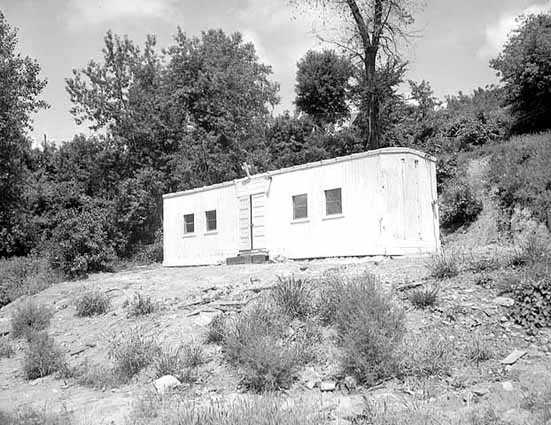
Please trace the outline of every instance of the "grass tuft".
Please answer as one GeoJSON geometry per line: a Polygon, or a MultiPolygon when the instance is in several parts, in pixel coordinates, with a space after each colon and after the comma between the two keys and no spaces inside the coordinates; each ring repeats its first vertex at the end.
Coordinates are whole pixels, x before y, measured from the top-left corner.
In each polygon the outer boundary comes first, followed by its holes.
{"type": "Polygon", "coordinates": [[[434,306],[436,304],[438,297],[439,289],[438,285],[433,287],[426,287],[413,290],[408,297],[411,303],[417,308],[423,309],[434,306]]]}
{"type": "Polygon", "coordinates": [[[459,264],[460,260],[456,254],[441,253],[443,254],[434,255],[427,261],[426,265],[429,271],[431,277],[438,279],[442,279],[449,278],[456,276],[459,272],[459,264]]]}
{"type": "Polygon", "coordinates": [[[145,296],[139,293],[135,293],[131,301],[129,302],[128,307],[129,316],[134,317],[147,315],[151,314],[155,311],[156,307],[150,296],[145,296]]]}
{"type": "Polygon", "coordinates": [[[17,307],[11,318],[12,337],[16,338],[24,336],[28,339],[33,334],[48,328],[53,314],[50,309],[45,306],[36,304],[34,301],[29,299],[17,307]]]}
{"type": "Polygon", "coordinates": [[[77,316],[84,317],[89,317],[89,316],[105,314],[108,310],[110,305],[110,300],[107,295],[103,293],[98,290],[88,290],[83,293],[77,298],[75,303],[77,314],[77,316]]]}
{"type": "Polygon", "coordinates": [[[66,411],[55,412],[53,411],[39,410],[32,408],[26,408],[13,412],[8,412],[0,411],[0,424],[5,425],[72,425],[74,422],[70,414],[66,411]]]}
{"type": "Polygon", "coordinates": [[[53,373],[61,371],[67,367],[62,353],[55,343],[54,339],[45,332],[37,332],[30,336],[27,348],[24,355],[23,369],[25,378],[29,380],[35,379],[49,375],[53,373]]]}
{"type": "Polygon", "coordinates": [[[309,283],[306,279],[298,279],[294,275],[285,278],[278,276],[278,281],[272,291],[272,296],[276,305],[287,315],[292,319],[298,318],[303,319],[307,317],[311,310],[311,289],[309,283]]]}
{"type": "Polygon", "coordinates": [[[12,357],[15,353],[13,348],[8,338],[6,337],[0,337],[0,359],[4,358],[8,358],[12,357]]]}
{"type": "Polygon", "coordinates": [[[224,315],[221,313],[216,315],[210,323],[209,323],[205,337],[205,342],[208,344],[218,344],[222,342],[224,337],[225,332],[226,320],[224,315]]]}

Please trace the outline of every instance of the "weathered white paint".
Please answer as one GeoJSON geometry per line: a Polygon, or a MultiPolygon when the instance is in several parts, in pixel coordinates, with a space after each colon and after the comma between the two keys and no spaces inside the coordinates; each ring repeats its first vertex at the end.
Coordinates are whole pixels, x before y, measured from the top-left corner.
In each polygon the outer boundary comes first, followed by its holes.
{"type": "Polygon", "coordinates": [[[168,266],[205,264],[214,264],[251,248],[251,235],[253,249],[266,249],[272,258],[279,255],[289,258],[308,258],[337,256],[394,255],[435,252],[440,249],[436,192],[436,167],[434,158],[420,152],[405,148],[387,148],[288,168],[206,187],[164,195],[164,264],[168,266]],[[342,215],[325,217],[324,190],[342,188],[342,215]],[[308,219],[293,220],[292,195],[308,194],[308,219]],[[205,210],[217,210],[217,232],[206,232],[205,210]],[[195,213],[195,234],[183,235],[183,214],[195,213]]]}

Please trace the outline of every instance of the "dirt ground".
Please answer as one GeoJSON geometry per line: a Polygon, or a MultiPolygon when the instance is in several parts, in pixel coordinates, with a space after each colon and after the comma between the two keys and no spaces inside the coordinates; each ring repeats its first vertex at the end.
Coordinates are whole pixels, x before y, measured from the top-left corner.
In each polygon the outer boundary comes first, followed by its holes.
{"type": "MultiPolygon", "coordinates": [[[[106,361],[107,347],[112,336],[137,325],[167,345],[174,345],[193,340],[200,341],[205,333],[205,326],[220,309],[230,309],[238,301],[252,297],[261,288],[273,284],[277,276],[294,275],[315,278],[330,269],[338,268],[350,273],[369,271],[379,276],[384,285],[396,289],[415,282],[429,283],[425,257],[333,259],[233,266],[213,266],[182,268],[142,267],[123,272],[94,274],[85,280],[58,284],[33,297],[38,302],[51,306],[55,311],[49,332],[66,353],[69,364],[74,366],[84,362],[101,363],[106,361]],[[74,299],[82,290],[96,287],[111,297],[111,309],[106,315],[81,319],[75,315],[74,299]],[[123,304],[137,292],[150,296],[160,305],[157,312],[141,318],[128,318],[123,304]]],[[[448,380],[412,380],[404,382],[391,381],[373,389],[360,389],[355,392],[379,400],[421,401],[441,410],[445,410],[458,415],[473,403],[489,403],[503,415],[518,419],[524,416],[521,400],[529,393],[551,383],[551,332],[545,331],[531,337],[507,318],[507,308],[496,301],[497,292],[474,284],[475,274],[464,273],[440,284],[440,302],[432,310],[416,310],[407,301],[406,292],[396,291],[406,310],[408,330],[413,335],[437,335],[450,340],[458,350],[473,343],[473,338],[482,336],[493,349],[493,358],[483,364],[458,363],[448,380]],[[527,354],[510,367],[499,362],[514,349],[525,350],[527,354]]],[[[64,409],[74,413],[78,424],[123,424],[136,397],[151,385],[151,378],[141,375],[132,384],[111,390],[95,390],[77,385],[73,382],[47,377],[27,382],[22,374],[23,342],[16,342],[16,356],[0,360],[0,411],[27,406],[57,410],[64,409]]],[[[212,395],[229,396],[240,392],[238,377],[220,359],[219,347],[207,346],[209,360],[199,382],[190,389],[189,397],[203,398],[212,395]]],[[[317,388],[309,389],[305,378],[300,378],[290,392],[292,397],[316,396],[336,410],[344,398],[351,396],[344,390],[321,394],[317,388]]],[[[17,302],[0,309],[0,330],[9,326],[9,319],[17,302]]],[[[324,375],[324,369],[312,372],[320,380],[334,378],[324,375]]]]}

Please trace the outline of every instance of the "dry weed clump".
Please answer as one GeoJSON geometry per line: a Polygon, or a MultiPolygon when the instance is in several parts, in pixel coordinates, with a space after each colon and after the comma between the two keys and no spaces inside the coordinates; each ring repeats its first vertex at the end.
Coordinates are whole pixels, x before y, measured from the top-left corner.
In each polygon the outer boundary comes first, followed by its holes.
{"type": "Polygon", "coordinates": [[[28,348],[25,350],[23,368],[25,378],[29,380],[35,379],[49,375],[53,373],[63,371],[66,367],[65,359],[62,353],[55,343],[54,339],[45,332],[37,332],[29,336],[28,348]]]}
{"type": "Polygon", "coordinates": [[[5,337],[0,337],[0,359],[4,358],[8,358],[12,357],[15,353],[13,348],[8,338],[4,336],[5,337]]]}
{"type": "Polygon", "coordinates": [[[412,290],[408,297],[410,302],[417,308],[424,309],[436,305],[438,299],[439,289],[438,285],[431,287],[424,287],[417,289],[412,290]]]}
{"type": "Polygon", "coordinates": [[[444,279],[453,277],[458,275],[460,271],[460,265],[462,261],[462,256],[456,253],[443,253],[431,256],[426,265],[429,271],[430,276],[437,279],[444,279]]]}
{"type": "Polygon", "coordinates": [[[226,320],[224,314],[218,313],[212,320],[207,327],[207,331],[205,337],[205,342],[208,344],[217,344],[221,343],[224,337],[225,332],[226,320]]]}
{"type": "Polygon", "coordinates": [[[145,296],[140,293],[135,293],[132,299],[128,304],[128,313],[130,317],[134,317],[147,315],[151,314],[155,311],[156,307],[150,296],[145,296]]]}
{"type": "Polygon", "coordinates": [[[37,332],[42,331],[48,328],[53,314],[51,310],[45,306],[36,304],[34,301],[29,299],[18,306],[13,314],[11,318],[11,326],[12,330],[11,335],[15,338],[24,336],[28,339],[33,334],[37,332]]]}
{"type": "Polygon", "coordinates": [[[425,332],[419,335],[409,335],[405,338],[401,347],[399,371],[398,369],[399,374],[403,376],[431,377],[432,376],[446,376],[450,374],[453,361],[453,343],[446,339],[428,332],[425,332]]]}
{"type": "Polygon", "coordinates": [[[189,343],[181,345],[175,349],[164,349],[159,351],[153,362],[156,376],[170,375],[174,376],[182,382],[193,383],[197,377],[197,368],[206,362],[203,346],[194,342],[189,343]]]}
{"type": "Polygon", "coordinates": [[[222,345],[226,359],[232,364],[239,368],[243,384],[248,388],[254,391],[270,391],[289,387],[298,369],[305,361],[305,347],[301,338],[291,338],[288,334],[290,319],[267,302],[259,302],[250,305],[247,309],[227,323],[222,345]]]}
{"type": "Polygon", "coordinates": [[[102,292],[98,290],[92,289],[94,290],[88,290],[83,293],[77,298],[75,303],[77,314],[77,316],[84,317],[89,317],[89,316],[105,314],[108,310],[110,305],[110,300],[108,296],[102,292]]]}
{"type": "Polygon", "coordinates": [[[312,290],[309,282],[305,279],[297,278],[293,275],[289,277],[282,277],[278,276],[278,282],[272,290],[272,296],[276,305],[282,310],[282,312],[292,319],[305,319],[309,314],[311,310],[311,298],[312,290]]]}
{"type": "Polygon", "coordinates": [[[5,425],[71,425],[75,423],[71,415],[66,411],[49,411],[45,409],[40,410],[28,407],[26,408],[11,412],[0,411],[0,424],[5,425]]]}
{"type": "Polygon", "coordinates": [[[403,310],[393,302],[390,295],[382,290],[380,283],[376,277],[367,273],[349,277],[339,274],[331,273],[320,283],[321,291],[317,312],[322,322],[333,325],[337,329],[340,348],[342,353],[341,360],[343,371],[356,377],[359,381],[372,384],[395,373],[398,360],[397,351],[405,332],[405,318],[403,310]]]}

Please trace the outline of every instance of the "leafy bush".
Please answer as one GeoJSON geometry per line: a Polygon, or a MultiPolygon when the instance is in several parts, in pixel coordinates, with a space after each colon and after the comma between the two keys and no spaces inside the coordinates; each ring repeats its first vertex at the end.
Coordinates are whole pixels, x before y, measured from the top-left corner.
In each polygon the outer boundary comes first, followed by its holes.
{"type": "Polygon", "coordinates": [[[66,367],[64,358],[60,350],[56,347],[54,339],[45,332],[36,332],[30,335],[28,346],[25,352],[24,357],[23,369],[25,378],[30,380],[40,378],[62,370],[66,367]]]}
{"type": "Polygon", "coordinates": [[[77,298],[75,303],[77,315],[81,317],[86,317],[96,315],[104,314],[108,311],[110,304],[110,300],[108,296],[98,290],[88,290],[83,293],[77,298]]]}
{"type": "Polygon", "coordinates": [[[413,290],[408,297],[410,301],[415,307],[423,309],[435,305],[438,297],[439,289],[436,285],[433,287],[427,287],[413,290]]]}
{"type": "Polygon", "coordinates": [[[116,258],[116,254],[113,245],[109,219],[109,210],[107,206],[91,205],[83,211],[61,210],[57,225],[52,232],[49,242],[49,261],[53,268],[61,270],[67,277],[76,278],[86,276],[89,272],[104,271],[109,271],[116,258]]]}
{"type": "Polygon", "coordinates": [[[12,356],[13,356],[14,352],[13,348],[10,342],[7,337],[0,337],[0,359],[4,358],[8,358],[12,356]]]}
{"type": "Polygon", "coordinates": [[[528,271],[519,284],[514,286],[512,296],[515,301],[515,303],[511,309],[511,314],[515,322],[532,331],[538,328],[551,326],[551,277],[549,273],[551,264],[538,264],[528,271]]]}
{"type": "Polygon", "coordinates": [[[55,282],[59,280],[59,276],[50,267],[46,259],[32,256],[26,257],[16,257],[8,259],[0,259],[0,307],[4,306],[22,296],[25,295],[31,296],[45,289],[55,282]]]}
{"type": "Polygon", "coordinates": [[[132,299],[129,303],[128,307],[130,316],[141,316],[150,314],[154,312],[156,307],[150,296],[144,296],[139,293],[135,293],[132,299]]]}
{"type": "Polygon", "coordinates": [[[481,201],[477,199],[474,193],[466,181],[456,177],[449,180],[445,185],[443,191],[440,196],[439,206],[440,216],[440,222],[445,229],[454,230],[463,225],[470,224],[477,218],[483,207],[481,201]]]}
{"type": "Polygon", "coordinates": [[[549,227],[551,223],[549,213],[551,206],[551,160],[551,132],[532,135],[512,137],[509,142],[497,145],[493,151],[490,159],[487,183],[490,191],[505,214],[506,219],[504,225],[507,230],[510,223],[510,218],[516,206],[529,209],[535,218],[549,227]]]}
{"type": "Polygon", "coordinates": [[[115,365],[115,373],[123,380],[128,380],[138,373],[144,368],[152,364],[161,351],[160,347],[153,338],[144,336],[139,328],[135,328],[120,333],[112,342],[109,348],[108,355],[115,365]]]}
{"type": "Polygon", "coordinates": [[[291,383],[298,368],[304,360],[303,354],[304,348],[295,340],[288,338],[288,318],[264,303],[256,303],[228,322],[223,342],[224,353],[229,362],[239,367],[244,385],[249,388],[256,391],[268,391],[288,387],[291,383]]]}
{"type": "Polygon", "coordinates": [[[297,318],[303,319],[309,314],[311,307],[311,290],[308,281],[304,279],[297,279],[293,276],[285,278],[278,276],[278,282],[272,290],[272,296],[277,306],[292,319],[297,318]]]}
{"type": "Polygon", "coordinates": [[[36,304],[35,302],[29,299],[17,307],[11,318],[12,336],[15,338],[23,336],[28,338],[35,332],[42,331],[49,327],[50,321],[53,315],[52,311],[45,306],[36,304]]]}
{"type": "Polygon", "coordinates": [[[404,312],[393,303],[390,296],[381,290],[379,281],[372,275],[367,273],[349,278],[333,276],[330,282],[340,293],[335,301],[335,306],[331,308],[333,316],[331,321],[336,326],[342,351],[342,366],[345,372],[353,375],[361,382],[373,383],[389,376],[395,372],[396,364],[396,350],[400,343],[405,332],[404,317],[404,312]]]}
{"type": "Polygon", "coordinates": [[[443,254],[434,255],[427,261],[426,265],[429,270],[430,276],[437,279],[441,279],[450,278],[456,276],[459,272],[459,264],[460,260],[458,255],[453,253],[441,253],[443,254]]]}
{"type": "Polygon", "coordinates": [[[5,425],[72,425],[74,422],[70,414],[65,411],[57,412],[42,410],[38,410],[31,408],[25,408],[15,412],[7,413],[0,410],[0,424],[5,425]]]}
{"type": "Polygon", "coordinates": [[[205,338],[205,343],[221,343],[224,337],[225,331],[225,324],[226,322],[224,314],[217,314],[209,324],[207,330],[205,338]]]}

